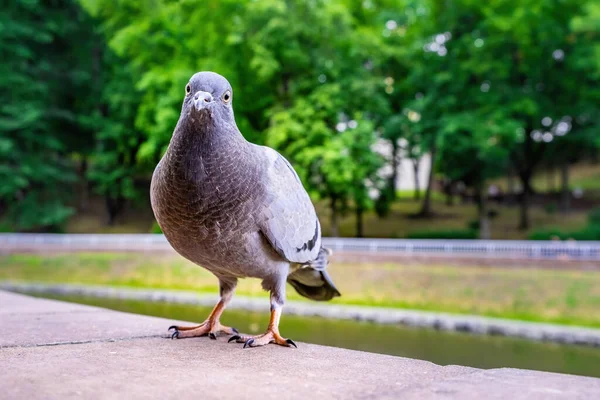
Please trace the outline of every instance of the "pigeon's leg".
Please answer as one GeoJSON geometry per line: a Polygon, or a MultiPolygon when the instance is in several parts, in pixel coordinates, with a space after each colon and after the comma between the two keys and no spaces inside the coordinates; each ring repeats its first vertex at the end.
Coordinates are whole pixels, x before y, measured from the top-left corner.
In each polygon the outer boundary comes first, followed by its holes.
{"type": "Polygon", "coordinates": [[[234,328],[221,325],[220,318],[226,306],[233,296],[234,291],[237,284],[237,279],[233,280],[227,280],[219,279],[220,287],[220,300],[204,322],[197,326],[190,327],[176,326],[169,327],[169,330],[174,330],[170,338],[185,338],[203,336],[208,335],[211,339],[215,339],[218,334],[223,333],[229,335],[238,334],[239,332],[234,328]]]}
{"type": "Polygon", "coordinates": [[[249,347],[256,347],[265,345],[271,343],[289,347],[293,346],[297,347],[295,343],[291,339],[287,339],[281,336],[279,332],[279,324],[285,297],[285,279],[272,287],[270,292],[271,314],[269,324],[267,330],[264,334],[256,336],[243,336],[237,335],[233,336],[229,339],[229,343],[235,340],[238,343],[244,343],[244,348],[249,347]]]}

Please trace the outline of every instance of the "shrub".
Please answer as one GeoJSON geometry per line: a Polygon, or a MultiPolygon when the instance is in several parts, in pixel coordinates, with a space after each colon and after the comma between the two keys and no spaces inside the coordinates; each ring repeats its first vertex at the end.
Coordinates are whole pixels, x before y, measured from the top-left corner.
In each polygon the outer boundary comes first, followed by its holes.
{"type": "Polygon", "coordinates": [[[480,228],[480,222],[477,218],[476,220],[472,220],[468,222],[467,227],[470,230],[479,230],[480,228]]]}
{"type": "Polygon", "coordinates": [[[558,209],[557,205],[554,203],[549,203],[551,204],[546,204],[544,207],[544,209],[547,214],[552,215],[556,213],[558,209]]]}
{"type": "Polygon", "coordinates": [[[395,199],[393,189],[386,187],[381,192],[379,196],[375,202],[375,211],[378,217],[382,218],[388,216],[390,212],[392,203],[395,199]]]}
{"type": "Polygon", "coordinates": [[[569,239],[582,241],[589,240],[600,240],[600,226],[589,226],[581,230],[570,232],[564,232],[557,228],[552,228],[543,230],[539,230],[531,233],[528,237],[531,240],[552,240],[557,238],[561,240],[569,240],[569,239]]]}
{"type": "Polygon", "coordinates": [[[495,219],[499,214],[498,210],[494,209],[491,209],[487,211],[488,218],[493,219],[495,219]]]}
{"type": "Polygon", "coordinates": [[[151,233],[153,233],[158,234],[163,233],[160,227],[156,221],[154,221],[154,222],[151,229],[151,233]]]}
{"type": "Polygon", "coordinates": [[[593,240],[595,241],[600,240],[600,226],[593,227],[589,226],[581,231],[572,232],[566,239],[582,240],[581,241],[589,240],[593,240]]]}
{"type": "Polygon", "coordinates": [[[590,227],[597,226],[595,227],[600,227],[600,207],[594,209],[589,212],[588,217],[588,223],[590,227]]]}
{"type": "Polygon", "coordinates": [[[542,229],[534,231],[528,235],[528,239],[533,240],[550,240],[558,238],[562,240],[566,233],[561,231],[559,228],[551,228],[547,229],[542,229]]]}
{"type": "Polygon", "coordinates": [[[477,230],[471,229],[464,229],[460,230],[458,229],[456,230],[442,230],[438,231],[432,230],[427,230],[410,232],[405,236],[410,239],[474,239],[478,238],[478,234],[477,230]]]}

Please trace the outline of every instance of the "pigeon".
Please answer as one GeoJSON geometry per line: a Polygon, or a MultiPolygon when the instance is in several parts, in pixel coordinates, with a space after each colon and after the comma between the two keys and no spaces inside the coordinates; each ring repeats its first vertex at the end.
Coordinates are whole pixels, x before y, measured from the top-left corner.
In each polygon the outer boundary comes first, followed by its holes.
{"type": "Polygon", "coordinates": [[[274,149],[254,144],[244,139],[235,122],[233,108],[233,90],[226,78],[214,72],[198,72],[187,82],[181,113],[167,149],[154,171],[150,191],[152,208],[156,219],[170,245],[182,256],[214,274],[219,282],[219,301],[204,322],[196,326],[170,326],[171,338],[187,338],[207,335],[214,340],[219,334],[233,335],[228,342],[244,343],[244,348],[272,344],[297,347],[293,340],[282,337],[279,332],[279,323],[286,295],[286,281],[302,296],[319,301],[326,301],[340,295],[326,270],[331,252],[322,246],[321,227],[313,205],[299,177],[289,162],[274,149]],[[221,325],[220,318],[234,293],[239,278],[256,278],[262,280],[262,287],[270,293],[270,321],[266,333],[256,336],[243,336],[234,328],[221,325]]]}

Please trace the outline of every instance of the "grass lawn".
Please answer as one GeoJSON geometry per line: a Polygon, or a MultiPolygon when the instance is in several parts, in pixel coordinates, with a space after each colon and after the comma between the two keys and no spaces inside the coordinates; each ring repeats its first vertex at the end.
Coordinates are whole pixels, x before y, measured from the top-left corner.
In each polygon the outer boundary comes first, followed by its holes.
{"type": "MultiPolygon", "coordinates": [[[[334,300],[335,303],[393,307],[473,314],[534,321],[600,327],[600,273],[592,271],[577,271],[483,267],[462,267],[439,265],[407,265],[383,263],[379,264],[367,263],[337,264],[334,257],[330,266],[331,274],[343,296],[334,300]]],[[[210,273],[175,255],[165,254],[105,253],[74,253],[49,255],[21,254],[0,256],[0,280],[103,285],[184,290],[217,293],[217,281],[210,273]]],[[[269,299],[256,279],[241,280],[236,293],[269,299]]],[[[288,298],[295,300],[303,299],[289,286],[288,298]]]]}
{"type": "MultiPolygon", "coordinates": [[[[600,190],[600,164],[584,163],[580,163],[571,166],[569,169],[569,185],[570,189],[580,188],[586,191],[596,191],[600,190]]],[[[532,178],[532,185],[535,191],[542,193],[560,190],[560,170],[557,168],[551,171],[541,169],[537,170],[532,178]]],[[[493,183],[501,187],[504,191],[508,190],[508,182],[506,178],[498,178],[491,181],[493,183]]],[[[518,178],[515,177],[515,183],[519,183],[518,178]]]]}
{"type": "MultiPolygon", "coordinates": [[[[415,219],[410,216],[417,213],[421,206],[420,202],[409,199],[403,199],[393,204],[390,214],[384,218],[380,218],[373,212],[366,213],[364,217],[364,232],[366,237],[383,237],[402,238],[411,232],[433,230],[439,231],[446,230],[460,230],[467,229],[469,222],[477,219],[477,210],[473,204],[456,204],[448,207],[442,199],[434,198],[432,207],[437,217],[430,219],[415,219]]],[[[498,212],[497,217],[491,220],[491,233],[492,239],[526,239],[531,231],[552,228],[558,228],[564,231],[572,231],[580,229],[586,225],[587,217],[587,211],[572,211],[566,219],[563,214],[556,212],[551,214],[538,207],[531,207],[530,212],[532,230],[524,231],[518,230],[519,210],[516,206],[512,207],[502,206],[492,203],[488,207],[498,212]]],[[[340,236],[347,237],[355,236],[356,228],[356,218],[352,212],[340,219],[339,230],[340,236]]],[[[320,219],[324,236],[331,236],[329,209],[318,203],[316,207],[320,219]]]]}
{"type": "MultiPolygon", "coordinates": [[[[582,164],[584,163],[573,166],[569,171],[569,181],[571,189],[578,188],[586,190],[600,190],[600,164],[582,164]]],[[[533,179],[533,184],[534,188],[541,191],[548,190],[550,185],[549,181],[553,179],[558,189],[560,176],[559,178],[560,171],[556,170],[551,174],[547,172],[542,172],[535,175],[533,179]],[[549,179],[549,175],[554,177],[549,179]]]]}

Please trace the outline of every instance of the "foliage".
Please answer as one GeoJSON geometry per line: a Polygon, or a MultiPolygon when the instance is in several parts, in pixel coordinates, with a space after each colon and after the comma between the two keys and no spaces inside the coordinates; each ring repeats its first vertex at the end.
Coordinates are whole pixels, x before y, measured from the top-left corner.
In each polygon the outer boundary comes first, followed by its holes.
{"type": "Polygon", "coordinates": [[[566,234],[558,228],[548,228],[544,229],[534,230],[532,233],[528,235],[528,240],[561,240],[565,238],[568,238],[568,234],[566,234]]]}
{"type": "Polygon", "coordinates": [[[487,182],[515,170],[522,185],[520,226],[529,225],[528,207],[533,173],[542,166],[568,165],[598,155],[600,51],[597,29],[600,9],[592,0],[494,0],[482,3],[471,0],[286,1],[282,0],[243,1],[85,0],[51,3],[32,0],[12,1],[0,18],[1,79],[0,134],[0,227],[9,230],[55,230],[71,215],[76,197],[75,180],[104,197],[111,223],[128,202],[138,199],[137,182],[146,182],[169,141],[178,116],[186,81],[197,70],[215,70],[228,78],[233,87],[237,125],[248,140],[273,146],[291,161],[314,199],[328,202],[334,228],[339,215],[351,208],[357,213],[357,234],[361,234],[362,213],[375,207],[381,217],[388,213],[395,198],[396,167],[402,157],[414,160],[429,152],[434,162],[420,214],[432,216],[432,188],[436,178],[462,182],[478,196],[482,236],[488,230],[485,197],[487,182]],[[391,154],[380,154],[381,143],[387,143],[391,154]]]}
{"type": "Polygon", "coordinates": [[[536,230],[527,237],[531,240],[580,240],[584,241],[589,240],[596,241],[600,240],[600,228],[589,226],[581,230],[570,232],[566,232],[556,228],[550,229],[536,230]]]}
{"type": "Polygon", "coordinates": [[[162,234],[163,233],[162,230],[156,221],[152,225],[150,233],[158,234],[162,234]]]}
{"type": "Polygon", "coordinates": [[[74,211],[69,205],[68,187],[75,179],[70,153],[88,151],[91,133],[84,121],[94,100],[90,90],[92,78],[89,63],[93,33],[90,29],[90,18],[71,1],[63,2],[18,1],[5,5],[0,17],[0,51],[3,61],[0,67],[0,186],[0,217],[11,230],[55,230],[74,211]]]}
{"type": "Polygon", "coordinates": [[[137,194],[134,181],[140,170],[137,161],[137,154],[143,142],[143,136],[135,127],[135,119],[140,96],[134,87],[134,81],[131,70],[127,68],[116,68],[120,60],[107,48],[100,48],[97,62],[101,68],[98,72],[98,106],[92,117],[96,129],[95,146],[91,167],[86,175],[94,185],[94,190],[106,198],[109,225],[113,223],[116,217],[123,209],[125,200],[136,198],[137,194]]]}
{"type": "Polygon", "coordinates": [[[528,238],[532,240],[554,240],[558,239],[563,240],[591,240],[600,241],[600,208],[595,208],[588,213],[588,223],[586,227],[577,231],[567,232],[557,228],[546,229],[542,230],[537,230],[530,234],[528,238]]]}
{"type": "Polygon", "coordinates": [[[345,127],[328,126],[327,121],[335,121],[343,106],[340,87],[336,85],[323,85],[305,100],[301,99],[289,109],[278,112],[273,117],[273,123],[269,130],[267,143],[279,149],[294,162],[300,175],[307,184],[315,198],[332,199],[332,213],[339,212],[342,206],[350,200],[354,202],[355,206],[363,210],[371,208],[373,203],[369,195],[369,188],[377,190],[382,186],[377,173],[382,163],[380,156],[371,150],[374,143],[373,126],[371,122],[364,120],[358,115],[347,123],[343,123],[345,127]]]}
{"type": "Polygon", "coordinates": [[[589,226],[591,226],[600,227],[600,208],[596,208],[592,210],[591,210],[588,215],[588,222],[589,226]]]}

